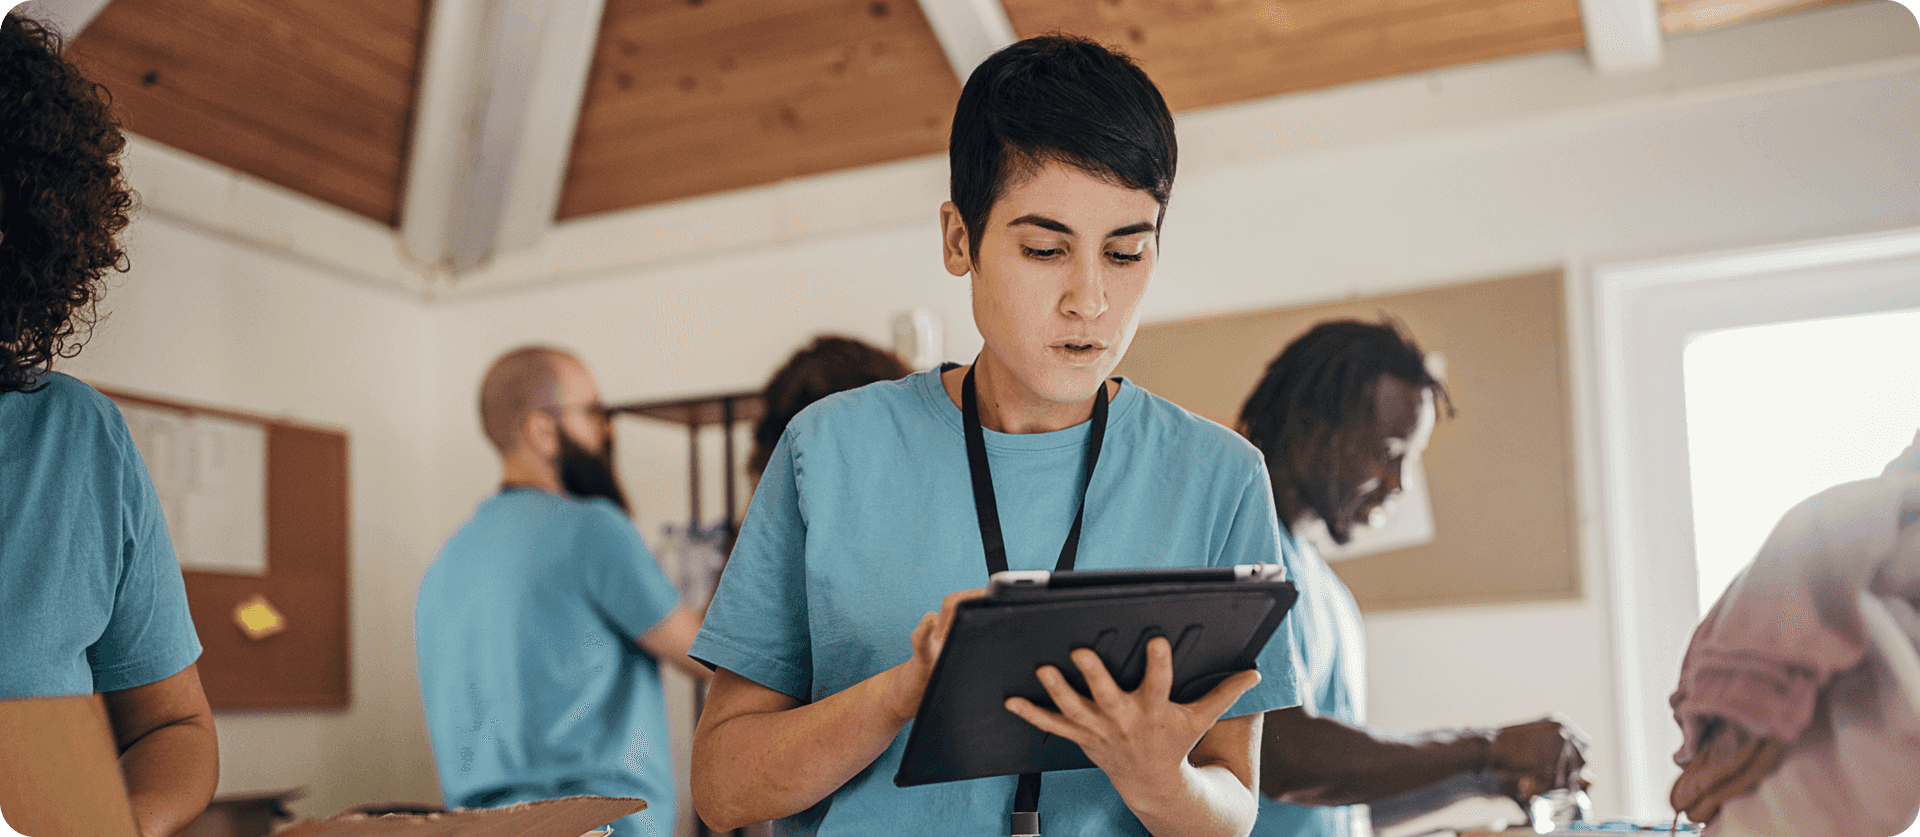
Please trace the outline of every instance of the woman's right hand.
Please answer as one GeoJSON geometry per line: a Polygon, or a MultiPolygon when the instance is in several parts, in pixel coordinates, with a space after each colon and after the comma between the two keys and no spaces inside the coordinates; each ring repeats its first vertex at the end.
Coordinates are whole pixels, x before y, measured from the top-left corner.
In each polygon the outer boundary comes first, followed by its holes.
{"type": "Polygon", "coordinates": [[[956,607],[960,602],[985,596],[985,589],[972,589],[950,593],[944,597],[939,611],[926,613],[911,633],[912,658],[889,670],[889,714],[902,724],[914,718],[918,711],[926,685],[940,654],[952,624],[956,607]]]}

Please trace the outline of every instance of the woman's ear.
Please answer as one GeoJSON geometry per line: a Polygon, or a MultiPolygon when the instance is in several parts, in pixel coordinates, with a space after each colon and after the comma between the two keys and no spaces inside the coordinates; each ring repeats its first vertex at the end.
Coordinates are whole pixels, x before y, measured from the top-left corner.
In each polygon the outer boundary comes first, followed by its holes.
{"type": "Polygon", "coordinates": [[[968,229],[955,204],[951,200],[942,204],[940,214],[942,228],[943,260],[945,266],[951,275],[964,276],[972,271],[972,252],[968,229]]]}

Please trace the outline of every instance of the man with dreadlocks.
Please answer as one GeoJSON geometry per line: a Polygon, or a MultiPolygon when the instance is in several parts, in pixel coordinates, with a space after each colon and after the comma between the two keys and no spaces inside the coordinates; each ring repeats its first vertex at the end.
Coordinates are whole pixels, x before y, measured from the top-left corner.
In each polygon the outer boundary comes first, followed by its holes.
{"type": "Polygon", "coordinates": [[[1240,412],[1241,430],[1265,458],[1272,482],[1284,562],[1301,595],[1286,625],[1302,670],[1299,677],[1305,705],[1267,712],[1262,739],[1261,808],[1253,834],[1325,837],[1371,834],[1364,804],[1409,792],[1469,771],[1492,771],[1506,793],[1524,805],[1533,795],[1580,781],[1584,743],[1578,733],[1553,718],[1499,729],[1436,732],[1412,739],[1383,736],[1364,728],[1364,638],[1354,597],[1300,531],[1317,517],[1336,543],[1347,544],[1355,528],[1383,517],[1386,501],[1401,489],[1403,470],[1425,447],[1435,421],[1436,402],[1452,411],[1446,388],[1428,369],[1421,349],[1392,322],[1324,321],[1291,344],[1274,360],[1240,412]]]}
{"type": "Polygon", "coordinates": [[[102,693],[137,825],[142,837],[162,837],[182,830],[203,810],[217,785],[217,750],[211,713],[194,665],[201,651],[189,616],[183,584],[154,487],[117,408],[96,390],[51,368],[53,361],[76,355],[87,337],[106,270],[126,268],[116,236],[127,224],[133,197],[122,182],[117,157],[125,144],[102,89],[62,59],[59,35],[10,12],[0,24],[0,700],[102,693]]]}

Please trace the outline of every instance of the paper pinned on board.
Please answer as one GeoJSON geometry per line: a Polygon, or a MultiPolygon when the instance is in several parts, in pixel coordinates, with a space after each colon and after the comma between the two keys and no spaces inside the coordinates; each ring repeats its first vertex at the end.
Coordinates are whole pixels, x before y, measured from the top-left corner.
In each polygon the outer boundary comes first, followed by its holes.
{"type": "Polygon", "coordinates": [[[121,409],[134,443],[151,474],[178,560],[183,569],[250,575],[266,574],[266,429],[258,424],[215,416],[123,403],[121,409]]]}

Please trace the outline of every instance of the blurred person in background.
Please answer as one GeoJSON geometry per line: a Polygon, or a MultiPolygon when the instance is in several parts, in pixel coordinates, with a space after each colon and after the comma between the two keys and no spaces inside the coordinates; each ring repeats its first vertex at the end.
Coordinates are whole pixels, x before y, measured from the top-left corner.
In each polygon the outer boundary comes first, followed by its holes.
{"type": "Polygon", "coordinates": [[[753,448],[746,467],[755,483],[765,470],[774,449],[789,423],[802,409],[828,395],[878,382],[903,378],[912,372],[896,355],[852,338],[829,335],[818,337],[792,355],[770,379],[762,393],[766,412],[754,428],[753,448]]]}
{"type": "Polygon", "coordinates": [[[1685,739],[1674,759],[1684,770],[1671,789],[1670,803],[1715,836],[1820,834],[1829,837],[1887,837],[1907,831],[1920,807],[1920,557],[1920,436],[1913,443],[1875,478],[1836,485],[1800,502],[1781,518],[1750,564],[1728,586],[1694,632],[1671,703],[1685,739]]]}
{"type": "Polygon", "coordinates": [[[416,643],[427,724],[447,806],[484,808],[585,794],[644,799],[648,809],[617,821],[620,833],[670,834],[676,806],[661,664],[671,665],[704,682],[708,671],[685,655],[699,624],[636,531],[613,465],[613,427],[596,382],[584,363],[566,351],[536,346],[507,352],[484,375],[478,402],[482,428],[501,459],[501,484],[448,540],[421,583],[416,610],[416,643]]]}
{"type": "Polygon", "coordinates": [[[1422,349],[1392,322],[1331,321],[1320,323],[1285,348],[1272,362],[1240,412],[1241,431],[1264,455],[1272,482],[1284,562],[1301,595],[1285,626],[1303,669],[1300,679],[1305,705],[1267,712],[1262,743],[1261,808],[1254,835],[1332,837],[1372,834],[1363,803],[1376,802],[1470,772],[1495,774],[1502,790],[1526,808],[1533,795],[1581,782],[1585,741],[1578,731],[1552,718],[1503,728],[1436,731],[1408,739],[1365,728],[1365,643],[1361,615],[1351,593],[1301,531],[1317,519],[1336,543],[1347,544],[1358,527],[1384,522],[1388,501],[1402,489],[1403,472],[1425,449],[1440,405],[1453,410],[1445,385],[1428,370],[1422,349]]]}

